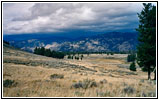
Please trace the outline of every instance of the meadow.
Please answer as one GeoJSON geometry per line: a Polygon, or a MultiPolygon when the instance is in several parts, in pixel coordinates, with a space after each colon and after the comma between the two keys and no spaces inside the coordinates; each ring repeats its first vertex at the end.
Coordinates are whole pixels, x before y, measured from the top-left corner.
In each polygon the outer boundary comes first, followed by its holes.
{"type": "MultiPolygon", "coordinates": [[[[129,68],[130,63],[126,62],[127,54],[116,54],[112,55],[102,54],[90,54],[88,55],[84,54],[83,60],[77,60],[67,59],[67,55],[64,59],[57,59],[49,57],[46,57],[29,53],[15,49],[10,47],[4,46],[3,49],[3,96],[6,97],[156,97],[156,81],[151,80],[147,80],[147,72],[143,72],[137,65],[137,71],[130,71],[129,68]]],[[[153,72],[152,77],[153,79],[153,72]]]]}

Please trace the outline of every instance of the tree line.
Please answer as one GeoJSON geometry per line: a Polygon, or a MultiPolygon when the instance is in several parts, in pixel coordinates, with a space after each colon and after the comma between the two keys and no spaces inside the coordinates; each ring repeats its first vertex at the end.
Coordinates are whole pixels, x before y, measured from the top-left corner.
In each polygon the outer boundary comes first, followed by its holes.
{"type": "Polygon", "coordinates": [[[47,49],[43,47],[36,47],[34,50],[34,54],[43,55],[44,56],[56,58],[63,59],[64,57],[64,56],[68,55],[67,59],[68,58],[69,59],[73,59],[73,58],[77,60],[81,59],[81,61],[83,57],[82,53],[83,54],[87,54],[88,57],[90,53],[91,54],[105,54],[109,55],[120,54],[126,54],[126,52],[62,52],[54,51],[53,49],[53,51],[49,49],[47,49]],[[82,56],[79,56],[81,53],[82,56]],[[78,55],[78,56],[74,56],[77,55],[78,55]]]}
{"type": "Polygon", "coordinates": [[[34,54],[43,55],[44,56],[56,58],[63,59],[65,55],[63,52],[51,51],[50,49],[46,49],[43,47],[36,47],[34,50],[34,54]]]}
{"type": "Polygon", "coordinates": [[[84,56],[82,55],[84,54],[79,55],[78,53],[78,56],[72,55],[68,55],[67,59],[71,59],[82,60],[84,56]]]}
{"type": "Polygon", "coordinates": [[[105,54],[109,55],[120,54],[127,54],[136,53],[136,51],[117,51],[119,52],[115,51],[107,51],[93,52],[85,51],[79,52],[81,51],[78,51],[74,52],[63,52],[67,55],[74,55],[79,54],[77,55],[82,54],[89,54],[87,55],[92,54],[105,54]]]}

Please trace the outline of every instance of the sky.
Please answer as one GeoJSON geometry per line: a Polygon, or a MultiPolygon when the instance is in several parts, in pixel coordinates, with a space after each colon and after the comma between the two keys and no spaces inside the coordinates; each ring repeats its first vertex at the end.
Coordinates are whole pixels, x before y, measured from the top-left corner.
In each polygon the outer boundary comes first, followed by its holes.
{"type": "Polygon", "coordinates": [[[140,13],[142,9],[143,8],[142,3],[110,3],[107,2],[103,3],[3,3],[3,34],[13,34],[44,33],[56,33],[74,31],[78,31],[95,32],[99,32],[101,33],[109,31],[134,31],[136,27],[137,28],[139,23],[138,20],[137,13],[140,13]]]}

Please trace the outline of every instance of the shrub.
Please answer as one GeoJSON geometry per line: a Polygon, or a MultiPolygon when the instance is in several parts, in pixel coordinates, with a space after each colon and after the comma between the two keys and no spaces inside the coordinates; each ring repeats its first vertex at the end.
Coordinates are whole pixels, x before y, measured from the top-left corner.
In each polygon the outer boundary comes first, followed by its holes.
{"type": "Polygon", "coordinates": [[[79,82],[73,84],[72,87],[77,88],[82,88],[83,84],[83,83],[79,81],[79,82]]]}
{"type": "Polygon", "coordinates": [[[136,71],[135,62],[133,62],[130,64],[130,68],[128,68],[132,71],[136,71]]]}
{"type": "Polygon", "coordinates": [[[71,55],[67,55],[69,56],[66,58],[71,59],[72,58],[71,55]]]}
{"type": "Polygon", "coordinates": [[[14,82],[15,84],[14,80],[10,80],[8,79],[3,81],[3,86],[5,87],[9,87],[13,86],[14,82]]]}
{"type": "Polygon", "coordinates": [[[124,93],[131,94],[135,92],[135,89],[132,87],[128,86],[124,88],[123,91],[124,93]]]}
{"type": "Polygon", "coordinates": [[[62,79],[64,78],[64,75],[60,74],[54,74],[50,76],[50,79],[59,79],[57,78],[62,79]]]}
{"type": "Polygon", "coordinates": [[[110,55],[114,55],[114,53],[112,52],[110,52],[110,55]]]}
{"type": "Polygon", "coordinates": [[[103,80],[101,80],[100,83],[103,84],[107,83],[107,80],[105,79],[103,80]]]}
{"type": "Polygon", "coordinates": [[[144,97],[156,97],[156,92],[154,91],[155,92],[151,91],[146,93],[143,91],[142,92],[139,96],[144,97]]]}
{"type": "Polygon", "coordinates": [[[79,57],[77,56],[74,57],[76,58],[74,59],[79,60],[79,57]]]}
{"type": "Polygon", "coordinates": [[[76,83],[74,83],[71,87],[77,88],[81,88],[85,89],[93,87],[97,87],[97,84],[94,80],[84,79],[82,82],[80,81],[76,83]]]}

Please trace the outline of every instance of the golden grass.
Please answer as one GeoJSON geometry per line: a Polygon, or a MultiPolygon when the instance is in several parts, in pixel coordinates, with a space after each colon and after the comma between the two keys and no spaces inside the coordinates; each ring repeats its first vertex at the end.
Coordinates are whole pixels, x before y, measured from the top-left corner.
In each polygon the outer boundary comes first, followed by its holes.
{"type": "Polygon", "coordinates": [[[124,77],[119,78],[107,76],[100,76],[87,74],[89,75],[85,76],[78,74],[71,74],[72,71],[64,71],[61,69],[56,69],[39,67],[23,66],[25,65],[4,64],[3,80],[7,79],[11,79],[16,81],[18,83],[16,87],[6,88],[2,88],[4,89],[3,96],[6,97],[6,96],[13,97],[17,96],[28,97],[69,97],[84,96],[89,97],[104,96],[109,97],[114,96],[112,97],[125,96],[141,96],[143,92],[144,94],[149,93],[147,92],[155,91],[155,84],[151,83],[153,84],[150,85],[147,80],[144,82],[140,82],[141,79],[138,77],[129,76],[128,78],[124,77]],[[85,78],[94,79],[99,83],[100,80],[106,79],[109,82],[105,84],[101,84],[97,87],[90,88],[85,90],[86,89],[72,89],[70,88],[72,84],[80,80],[87,79],[85,78]],[[125,87],[124,84],[128,84],[126,85],[131,86],[135,89],[136,92],[132,94],[126,94],[122,93],[123,88],[125,87]],[[58,79],[52,80],[50,79],[50,75],[54,73],[60,74],[64,74],[64,79],[58,79]]]}
{"type": "MultiPolygon", "coordinates": [[[[89,71],[72,69],[64,68],[57,68],[59,69],[51,68],[47,68],[47,66],[28,66],[20,64],[7,63],[3,63],[3,80],[9,79],[14,81],[17,82],[16,86],[13,86],[9,88],[5,87],[3,87],[3,96],[6,97],[128,97],[126,96],[132,97],[155,96],[156,86],[156,84],[152,81],[148,81],[147,78],[147,73],[143,72],[138,69],[137,68],[137,72],[132,72],[136,74],[128,75],[125,73],[133,73],[128,69],[124,68],[120,68],[116,65],[119,64],[124,64],[124,59],[125,55],[117,55],[118,58],[123,57],[122,59],[105,59],[106,55],[96,55],[94,54],[87,57],[84,54],[85,58],[81,61],[75,60],[59,60],[61,61],[72,64],[84,66],[87,68],[93,69],[97,71],[98,72],[93,72],[89,71]],[[94,87],[85,89],[81,88],[71,88],[73,84],[83,80],[85,79],[94,79],[97,83],[97,87],[94,87]],[[52,75],[53,74],[60,74],[64,75],[64,79],[50,79],[50,75],[52,75]],[[101,85],[100,81],[106,79],[107,81],[106,83],[102,84],[101,85]],[[130,93],[126,93],[123,91],[127,91],[127,88],[130,93]],[[102,72],[102,71],[106,71],[107,72],[102,72]],[[119,71],[123,71],[124,72],[119,72],[119,71]],[[95,66],[97,67],[92,67],[95,66]]],[[[25,57],[25,53],[22,57],[12,56],[10,57],[6,55],[4,56],[4,60],[13,59],[23,60],[32,59],[37,60],[50,61],[54,60],[59,61],[56,59],[50,58],[38,56],[38,57],[34,56],[34,58],[30,57],[25,57]]]]}

